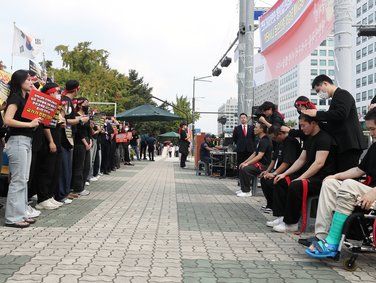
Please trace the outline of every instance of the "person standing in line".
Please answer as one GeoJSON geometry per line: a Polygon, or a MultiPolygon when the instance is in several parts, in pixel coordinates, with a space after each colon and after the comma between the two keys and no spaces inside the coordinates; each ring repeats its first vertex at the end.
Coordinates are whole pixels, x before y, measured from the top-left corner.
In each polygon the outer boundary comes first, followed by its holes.
{"type": "MultiPolygon", "coordinates": [[[[82,196],[86,196],[91,193],[85,189],[85,183],[87,179],[89,173],[90,167],[90,150],[92,146],[91,133],[90,123],[89,121],[85,123],[81,122],[77,126],[74,137],[74,142],[75,146],[73,152],[73,157],[72,182],[71,187],[73,192],[77,193],[82,196]]],[[[81,119],[88,116],[88,107],[89,103],[86,98],[78,98],[77,101],[76,111],[76,115],[81,119]]]]}
{"type": "Polygon", "coordinates": [[[156,140],[153,134],[150,134],[147,140],[148,152],[149,157],[149,161],[155,161],[154,159],[155,145],[157,141],[156,140]]]}
{"type": "Polygon", "coordinates": [[[357,166],[363,150],[367,148],[367,142],[362,132],[360,123],[358,117],[355,101],[353,97],[349,92],[334,85],[333,81],[327,75],[319,75],[312,81],[312,87],[321,99],[332,99],[328,111],[320,111],[313,109],[302,110],[303,114],[313,117],[320,122],[327,122],[322,124],[323,129],[332,135],[337,145],[336,165],[338,171],[342,172],[357,166]]]}
{"type": "Polygon", "coordinates": [[[98,176],[96,175],[94,175],[94,168],[95,160],[98,154],[99,149],[98,142],[98,138],[100,131],[99,127],[92,121],[90,123],[91,130],[91,134],[92,140],[93,145],[90,150],[90,156],[91,158],[89,175],[88,180],[89,183],[92,182],[98,181],[98,176]]]}
{"type": "Polygon", "coordinates": [[[145,134],[141,135],[141,143],[140,141],[141,149],[141,159],[145,160],[147,159],[146,156],[147,139],[149,137],[145,134]],[[143,159],[142,157],[143,155],[143,159]]]}
{"type": "Polygon", "coordinates": [[[138,135],[136,130],[134,129],[132,129],[132,140],[131,138],[130,144],[132,148],[135,152],[137,160],[140,161],[140,157],[139,144],[140,140],[139,135],[138,135]]]}
{"type": "Polygon", "coordinates": [[[40,117],[31,121],[22,117],[22,113],[24,109],[30,91],[32,87],[32,83],[28,72],[24,70],[19,70],[13,73],[9,83],[10,93],[7,99],[7,106],[5,110],[5,115],[4,120],[5,124],[8,128],[6,150],[9,160],[9,169],[11,177],[6,204],[5,217],[5,226],[17,228],[25,228],[36,222],[34,219],[27,217],[28,192],[28,182],[31,160],[32,133],[34,128],[38,127],[42,120],[40,117]]]}
{"type": "Polygon", "coordinates": [[[239,117],[241,124],[235,127],[233,133],[233,141],[236,146],[237,160],[238,175],[239,173],[239,166],[253,154],[255,145],[255,138],[253,126],[248,125],[248,117],[246,113],[241,113],[239,117]]]}
{"type": "Polygon", "coordinates": [[[185,168],[186,166],[186,162],[189,152],[189,148],[190,144],[189,139],[187,133],[187,129],[188,127],[186,122],[182,122],[180,125],[179,132],[179,153],[181,154],[180,161],[180,166],[181,168],[185,168]]]}

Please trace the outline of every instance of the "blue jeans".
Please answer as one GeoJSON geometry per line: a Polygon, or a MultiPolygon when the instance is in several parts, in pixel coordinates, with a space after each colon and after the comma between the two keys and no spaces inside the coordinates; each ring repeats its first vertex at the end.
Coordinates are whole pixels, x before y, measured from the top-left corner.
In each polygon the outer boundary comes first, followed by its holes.
{"type": "Polygon", "coordinates": [[[71,150],[66,149],[62,146],[61,161],[61,166],[58,189],[58,192],[56,192],[56,200],[60,201],[61,200],[67,197],[70,192],[71,185],[72,171],[72,154],[71,150]]]}
{"type": "Polygon", "coordinates": [[[30,169],[32,153],[31,149],[32,139],[29,137],[18,135],[20,136],[11,136],[8,141],[5,149],[9,159],[9,168],[11,179],[8,192],[5,215],[5,223],[9,224],[13,224],[24,220],[28,203],[28,184],[30,169]]]}
{"type": "Polygon", "coordinates": [[[133,150],[135,151],[137,160],[140,160],[140,154],[139,147],[136,145],[132,145],[133,150]]]}

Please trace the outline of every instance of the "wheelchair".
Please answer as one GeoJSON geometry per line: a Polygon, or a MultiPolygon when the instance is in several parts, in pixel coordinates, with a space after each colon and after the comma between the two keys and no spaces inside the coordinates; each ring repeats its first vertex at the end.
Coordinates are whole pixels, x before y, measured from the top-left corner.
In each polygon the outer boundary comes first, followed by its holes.
{"type": "Polygon", "coordinates": [[[351,215],[347,219],[343,228],[341,240],[339,245],[338,252],[334,260],[338,261],[341,257],[341,250],[344,248],[350,252],[350,256],[343,260],[343,266],[345,270],[350,271],[355,271],[358,266],[356,262],[359,254],[364,253],[376,253],[376,210],[365,211],[357,207],[351,215]]]}

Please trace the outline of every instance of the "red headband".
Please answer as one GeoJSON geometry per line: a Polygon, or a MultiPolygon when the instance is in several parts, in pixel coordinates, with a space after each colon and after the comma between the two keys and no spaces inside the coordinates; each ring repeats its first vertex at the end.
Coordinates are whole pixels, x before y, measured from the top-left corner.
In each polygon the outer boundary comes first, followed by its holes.
{"type": "Polygon", "coordinates": [[[45,90],[45,94],[49,94],[49,95],[54,93],[58,91],[60,89],[57,87],[53,87],[55,88],[51,88],[46,91],[45,90]]]}
{"type": "Polygon", "coordinates": [[[69,91],[65,89],[63,93],[61,94],[66,95],[67,93],[71,93],[77,90],[78,92],[80,90],[80,86],[79,86],[71,90],[69,90],[69,91]]]}
{"type": "Polygon", "coordinates": [[[295,107],[299,106],[303,106],[308,108],[309,109],[316,109],[316,105],[310,101],[296,101],[295,103],[295,107]]]}

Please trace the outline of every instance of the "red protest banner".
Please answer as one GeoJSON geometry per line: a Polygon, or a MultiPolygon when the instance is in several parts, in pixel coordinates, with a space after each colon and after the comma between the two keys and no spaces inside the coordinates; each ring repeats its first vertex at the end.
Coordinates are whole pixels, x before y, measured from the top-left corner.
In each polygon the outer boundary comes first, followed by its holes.
{"type": "Polygon", "coordinates": [[[22,114],[22,117],[31,120],[38,118],[43,118],[43,125],[49,125],[56,112],[60,102],[59,100],[52,97],[39,91],[32,89],[30,93],[22,114]]]}

